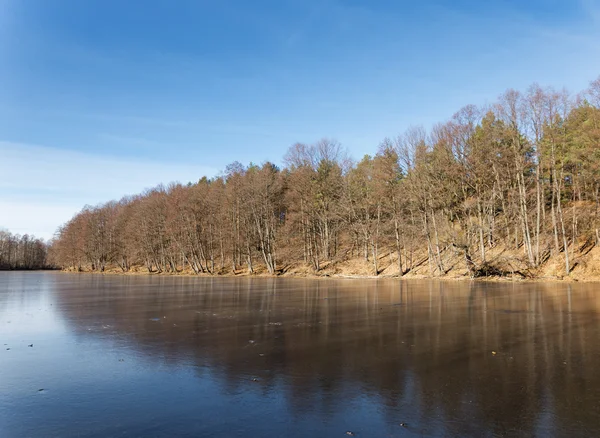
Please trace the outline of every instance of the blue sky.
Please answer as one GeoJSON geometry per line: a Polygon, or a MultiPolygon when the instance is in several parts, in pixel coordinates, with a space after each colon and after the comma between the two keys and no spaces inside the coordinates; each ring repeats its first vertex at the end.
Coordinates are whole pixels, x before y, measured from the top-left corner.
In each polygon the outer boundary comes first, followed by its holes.
{"type": "Polygon", "coordinates": [[[270,160],[279,163],[287,148],[296,141],[311,143],[324,136],[339,140],[355,158],[375,151],[382,138],[396,135],[411,125],[429,125],[446,119],[465,104],[488,104],[507,88],[524,89],[533,82],[579,91],[600,74],[600,0],[513,0],[497,1],[447,0],[412,2],[385,0],[255,0],[176,0],[117,1],[113,0],[0,0],[0,226],[19,233],[29,232],[47,238],[85,204],[94,204],[139,191],[162,182],[195,180],[205,174],[214,175],[235,159],[244,163],[270,160]]]}

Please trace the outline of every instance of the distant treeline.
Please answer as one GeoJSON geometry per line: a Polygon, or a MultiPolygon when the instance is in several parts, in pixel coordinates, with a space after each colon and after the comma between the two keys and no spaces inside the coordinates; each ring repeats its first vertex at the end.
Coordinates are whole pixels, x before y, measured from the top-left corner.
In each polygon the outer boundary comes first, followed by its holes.
{"type": "Polygon", "coordinates": [[[302,263],[318,271],[328,264],[360,257],[370,262],[375,275],[381,271],[383,262],[401,275],[426,262],[430,275],[443,275],[451,269],[450,259],[459,261],[472,275],[495,270],[489,266],[489,253],[500,248],[517,255],[517,265],[535,269],[552,257],[560,262],[563,273],[568,275],[575,265],[575,257],[600,243],[599,195],[600,191],[600,78],[578,96],[534,85],[523,93],[508,89],[495,104],[485,107],[465,106],[446,122],[435,125],[429,132],[422,128],[410,128],[403,135],[382,140],[377,154],[353,163],[338,142],[325,139],[311,145],[297,143],[287,150],[284,169],[269,163],[245,166],[236,162],[228,166],[222,176],[211,179],[203,178],[194,184],[161,186],[139,195],[84,209],[58,231],[52,250],[55,263],[66,268],[103,270],[110,266],[126,271],[141,265],[151,272],[177,272],[183,269],[199,273],[253,272],[258,268],[274,273],[302,263]]]}
{"type": "Polygon", "coordinates": [[[0,230],[0,270],[25,269],[39,269],[48,268],[47,261],[48,246],[43,240],[27,235],[14,235],[7,231],[0,230]]]}

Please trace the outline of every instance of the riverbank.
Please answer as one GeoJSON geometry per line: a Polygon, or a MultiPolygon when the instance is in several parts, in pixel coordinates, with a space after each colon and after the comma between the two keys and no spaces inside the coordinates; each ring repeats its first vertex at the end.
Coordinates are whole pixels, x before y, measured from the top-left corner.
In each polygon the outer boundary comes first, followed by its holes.
{"type": "Polygon", "coordinates": [[[54,271],[61,270],[60,268],[54,267],[30,267],[32,268],[21,267],[11,268],[13,267],[0,266],[0,272],[13,271],[54,271]]]}
{"type": "Polygon", "coordinates": [[[543,282],[572,283],[600,283],[600,277],[591,277],[587,278],[573,277],[531,277],[527,278],[498,276],[476,277],[444,275],[438,276],[431,276],[406,274],[402,276],[394,275],[377,275],[335,274],[331,275],[327,274],[296,274],[270,274],[266,272],[256,272],[252,274],[246,272],[230,273],[218,273],[214,274],[206,273],[194,274],[193,272],[185,271],[175,273],[171,272],[149,272],[131,270],[126,272],[114,270],[105,270],[104,272],[88,270],[77,271],[66,269],[58,271],[62,273],[72,273],[96,275],[125,276],[137,276],[180,277],[203,278],[286,278],[309,279],[370,280],[389,280],[393,279],[400,280],[437,280],[467,282],[481,282],[532,283],[543,282]]]}
{"type": "MultiPolygon", "coordinates": [[[[545,262],[536,268],[529,267],[522,256],[517,251],[500,248],[490,249],[486,263],[476,262],[480,275],[473,275],[473,271],[469,271],[461,254],[446,251],[443,259],[445,271],[442,275],[433,267],[429,265],[426,254],[413,254],[412,269],[405,268],[406,272],[400,277],[408,279],[437,279],[471,281],[527,281],[600,282],[600,249],[594,248],[584,254],[574,254],[570,275],[566,275],[562,255],[547,258],[545,262]]],[[[133,266],[126,273],[117,267],[107,267],[103,272],[95,271],[84,267],[81,271],[67,268],[66,272],[89,272],[113,275],[145,275],[211,277],[280,277],[356,279],[373,279],[400,278],[396,254],[387,252],[379,257],[378,264],[380,271],[378,275],[374,274],[373,263],[362,258],[357,258],[342,260],[334,260],[322,263],[321,269],[317,272],[310,266],[301,262],[282,265],[275,274],[270,274],[263,265],[256,264],[252,273],[245,269],[239,269],[234,272],[231,268],[216,269],[216,272],[195,274],[191,269],[180,269],[176,272],[149,272],[144,266],[133,266]]],[[[411,260],[406,260],[408,266],[411,260]]]]}

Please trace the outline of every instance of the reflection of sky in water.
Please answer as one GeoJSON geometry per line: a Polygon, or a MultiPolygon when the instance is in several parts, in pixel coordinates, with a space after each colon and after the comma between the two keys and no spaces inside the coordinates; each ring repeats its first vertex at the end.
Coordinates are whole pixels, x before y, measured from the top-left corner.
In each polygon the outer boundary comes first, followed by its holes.
{"type": "Polygon", "coordinates": [[[48,336],[54,333],[64,333],[66,329],[60,315],[55,314],[52,299],[52,290],[53,284],[40,278],[32,281],[27,281],[28,277],[20,273],[8,272],[0,272],[0,293],[0,312],[2,327],[1,332],[3,336],[48,336]]]}
{"type": "Polygon", "coordinates": [[[133,436],[342,436],[347,429],[363,436],[492,436],[499,433],[514,436],[585,436],[599,430],[600,385],[592,368],[599,358],[599,328],[593,286],[580,286],[575,294],[564,283],[552,286],[419,282],[317,282],[309,280],[258,280],[91,276],[54,273],[0,273],[0,342],[10,344],[0,351],[0,425],[12,436],[112,436],[127,431],[133,436]]]}

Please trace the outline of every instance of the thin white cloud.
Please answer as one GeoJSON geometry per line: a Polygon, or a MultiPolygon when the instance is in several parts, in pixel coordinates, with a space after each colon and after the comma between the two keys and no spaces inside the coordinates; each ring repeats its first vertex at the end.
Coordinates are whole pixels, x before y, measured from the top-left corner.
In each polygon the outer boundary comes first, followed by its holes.
{"type": "Polygon", "coordinates": [[[79,208],[76,204],[56,205],[52,205],[41,200],[35,202],[29,201],[20,202],[16,201],[8,201],[0,199],[0,221],[1,227],[6,229],[13,233],[22,235],[28,234],[48,240],[52,238],[58,226],[68,221],[79,208]]]}
{"type": "Polygon", "coordinates": [[[14,232],[35,234],[45,238],[51,237],[56,228],[87,204],[94,204],[120,198],[125,195],[138,193],[157,184],[178,181],[185,183],[198,180],[203,176],[215,176],[218,170],[203,165],[162,163],[141,158],[137,160],[103,156],[33,145],[0,141],[0,155],[2,159],[0,166],[0,225],[14,232]]]}

